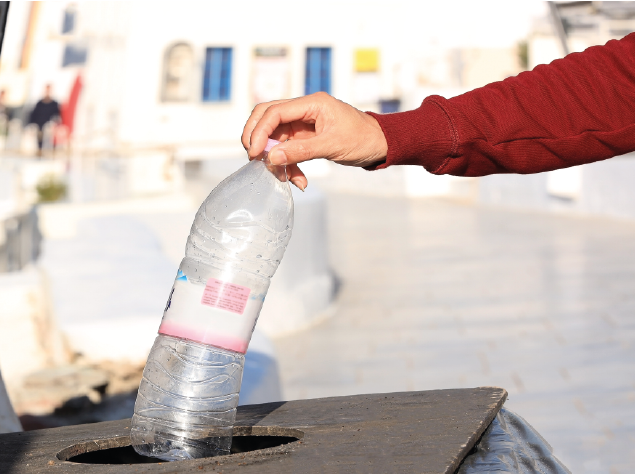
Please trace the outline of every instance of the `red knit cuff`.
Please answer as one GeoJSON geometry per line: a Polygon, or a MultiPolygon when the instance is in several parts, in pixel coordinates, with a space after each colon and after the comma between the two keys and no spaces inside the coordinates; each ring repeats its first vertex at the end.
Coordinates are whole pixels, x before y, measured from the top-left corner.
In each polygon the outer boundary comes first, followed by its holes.
{"type": "Polygon", "coordinates": [[[386,168],[393,165],[419,165],[425,167],[429,172],[436,173],[451,155],[456,145],[453,140],[454,135],[449,118],[437,100],[446,100],[438,96],[429,96],[418,109],[405,112],[386,114],[367,113],[375,118],[381,127],[387,140],[388,152],[386,160],[364,168],[371,170],[386,168]]]}

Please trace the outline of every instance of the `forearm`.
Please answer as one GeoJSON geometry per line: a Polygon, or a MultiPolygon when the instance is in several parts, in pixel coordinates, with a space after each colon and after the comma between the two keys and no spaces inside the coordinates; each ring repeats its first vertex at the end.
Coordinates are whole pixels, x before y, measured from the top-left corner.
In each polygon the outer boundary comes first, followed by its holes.
{"type": "Polygon", "coordinates": [[[387,160],[372,168],[382,168],[398,164],[422,165],[431,173],[464,176],[479,176],[497,173],[535,173],[597,161],[635,150],[635,38],[633,34],[620,41],[611,41],[606,46],[592,48],[500,82],[494,83],[448,100],[438,96],[427,97],[419,109],[409,112],[383,115],[373,114],[382,128],[388,144],[387,160]]]}

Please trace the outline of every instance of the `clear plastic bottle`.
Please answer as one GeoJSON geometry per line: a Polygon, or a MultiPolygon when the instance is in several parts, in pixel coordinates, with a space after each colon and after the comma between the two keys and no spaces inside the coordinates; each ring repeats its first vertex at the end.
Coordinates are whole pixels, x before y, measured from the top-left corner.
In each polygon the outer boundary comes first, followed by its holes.
{"type": "MultiPolygon", "coordinates": [[[[136,402],[131,430],[131,441],[137,453],[170,461],[229,454],[246,351],[272,277],[282,258],[291,235],[293,224],[293,200],[284,167],[271,166],[266,159],[252,161],[227,178],[214,189],[198,210],[187,241],[185,257],[182,261],[165,309],[159,332],[147,361],[136,402]]],[[[278,142],[269,140],[266,151],[278,142]]]]}

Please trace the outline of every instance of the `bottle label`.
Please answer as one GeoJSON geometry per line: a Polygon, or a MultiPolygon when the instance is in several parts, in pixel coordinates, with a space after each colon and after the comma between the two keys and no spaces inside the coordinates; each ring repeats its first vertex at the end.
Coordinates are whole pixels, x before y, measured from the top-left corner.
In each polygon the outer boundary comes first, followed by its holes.
{"type": "Polygon", "coordinates": [[[211,277],[205,285],[191,283],[180,269],[166,305],[159,333],[161,334],[188,339],[242,353],[246,352],[253,330],[264,300],[264,295],[251,292],[250,288],[211,277]]]}
{"type": "Polygon", "coordinates": [[[243,315],[251,290],[247,287],[222,281],[214,278],[210,278],[205,287],[201,303],[208,306],[218,308],[242,315],[243,315]]]}

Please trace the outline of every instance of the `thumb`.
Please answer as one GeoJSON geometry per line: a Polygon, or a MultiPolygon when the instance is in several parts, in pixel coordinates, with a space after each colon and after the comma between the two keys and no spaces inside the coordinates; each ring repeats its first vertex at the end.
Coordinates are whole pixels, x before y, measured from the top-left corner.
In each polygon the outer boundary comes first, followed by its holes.
{"type": "Polygon", "coordinates": [[[329,154],[328,145],[328,141],[318,136],[307,139],[292,139],[275,146],[269,153],[269,159],[272,164],[277,165],[281,165],[294,164],[318,158],[327,158],[329,154]]]}

